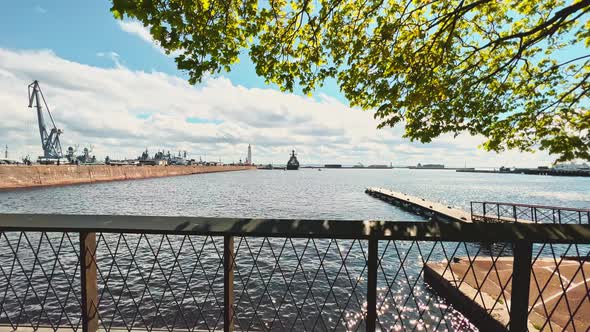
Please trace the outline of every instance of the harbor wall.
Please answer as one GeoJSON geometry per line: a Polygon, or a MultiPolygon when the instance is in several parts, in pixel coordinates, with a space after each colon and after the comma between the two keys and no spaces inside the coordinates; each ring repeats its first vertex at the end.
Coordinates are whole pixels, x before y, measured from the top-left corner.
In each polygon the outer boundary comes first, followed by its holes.
{"type": "Polygon", "coordinates": [[[9,189],[77,184],[124,180],[141,179],[172,176],[186,175],[206,173],[248,170],[255,169],[255,166],[119,166],[97,165],[80,166],[70,165],[34,165],[30,166],[0,165],[0,189],[9,189]]]}

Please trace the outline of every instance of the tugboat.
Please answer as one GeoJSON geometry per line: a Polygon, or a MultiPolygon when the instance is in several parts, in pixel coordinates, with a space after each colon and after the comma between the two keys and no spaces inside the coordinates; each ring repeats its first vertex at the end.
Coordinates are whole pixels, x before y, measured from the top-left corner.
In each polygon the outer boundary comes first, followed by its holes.
{"type": "Polygon", "coordinates": [[[299,163],[295,155],[294,149],[293,151],[292,149],[292,153],[290,158],[287,164],[287,170],[298,170],[299,168],[299,163]]]}

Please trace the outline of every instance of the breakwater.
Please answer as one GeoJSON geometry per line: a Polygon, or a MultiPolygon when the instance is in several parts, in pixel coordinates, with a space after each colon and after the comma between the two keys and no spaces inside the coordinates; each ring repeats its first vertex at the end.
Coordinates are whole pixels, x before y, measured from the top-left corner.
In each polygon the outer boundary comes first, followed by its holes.
{"type": "Polygon", "coordinates": [[[96,165],[81,166],[69,165],[34,165],[32,166],[0,166],[0,189],[9,189],[77,184],[150,178],[196,174],[207,173],[247,170],[256,169],[252,166],[118,166],[96,165]]]}

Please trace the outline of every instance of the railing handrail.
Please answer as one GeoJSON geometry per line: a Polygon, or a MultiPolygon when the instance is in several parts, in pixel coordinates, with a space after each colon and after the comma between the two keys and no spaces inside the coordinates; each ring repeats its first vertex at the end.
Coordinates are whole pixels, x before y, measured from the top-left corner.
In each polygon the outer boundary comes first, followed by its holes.
{"type": "Polygon", "coordinates": [[[486,204],[495,205],[514,206],[531,208],[550,209],[554,210],[571,211],[579,212],[590,213],[590,209],[579,208],[567,207],[563,207],[551,206],[531,204],[515,203],[504,202],[488,201],[472,201],[471,204],[486,204]]]}
{"type": "Polygon", "coordinates": [[[407,240],[432,241],[467,241],[471,242],[486,241],[512,242],[521,240],[546,243],[590,243],[590,225],[570,224],[483,223],[451,222],[394,221],[348,220],[274,219],[156,216],[106,215],[15,214],[0,214],[0,231],[83,232],[124,233],[194,235],[222,236],[289,237],[351,239],[407,240]]]}
{"type": "Polygon", "coordinates": [[[183,235],[222,236],[224,240],[223,249],[223,331],[233,332],[235,323],[234,284],[234,267],[236,263],[234,244],[234,236],[351,239],[368,240],[366,261],[367,275],[365,323],[365,331],[375,331],[377,322],[377,275],[379,267],[379,240],[448,241],[471,242],[511,242],[513,246],[512,292],[510,306],[510,329],[514,331],[525,330],[528,323],[529,308],[528,304],[533,256],[532,251],[533,243],[549,243],[590,244],[590,225],[570,224],[485,223],[449,222],[411,222],[343,220],[274,219],[215,218],[203,217],[77,215],[39,214],[0,214],[0,232],[24,231],[37,232],[79,232],[79,253],[81,305],[80,309],[82,330],[92,332],[99,330],[99,299],[97,271],[97,232],[111,233],[166,234],[183,235]]]}

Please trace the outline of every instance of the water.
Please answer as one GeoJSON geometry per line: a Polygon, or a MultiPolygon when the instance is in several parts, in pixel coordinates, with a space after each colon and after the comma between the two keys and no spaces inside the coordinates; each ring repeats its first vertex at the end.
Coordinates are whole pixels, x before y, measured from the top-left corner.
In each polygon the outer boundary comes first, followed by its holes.
{"type": "MultiPolygon", "coordinates": [[[[590,178],[464,173],[435,170],[308,170],[296,171],[252,171],[221,173],[0,192],[0,213],[27,213],[169,215],[231,217],[411,220],[420,221],[424,219],[366,195],[364,189],[375,185],[467,209],[471,200],[486,200],[589,208],[590,204],[590,178]]],[[[242,329],[331,329],[354,329],[363,325],[360,319],[366,292],[366,244],[362,241],[338,240],[236,238],[236,321],[242,329]]],[[[196,326],[201,329],[220,328],[223,279],[221,264],[222,239],[177,236],[98,234],[100,306],[102,326],[152,326],[158,328],[196,326]]],[[[79,321],[77,292],[68,295],[68,301],[60,302],[70,289],[78,289],[79,268],[76,264],[77,234],[48,233],[44,234],[2,233],[0,237],[0,323],[37,322],[44,324],[76,325],[79,321]],[[49,316],[38,310],[44,297],[49,316]],[[40,261],[35,260],[35,252],[42,252],[40,261]]],[[[473,256],[481,249],[480,255],[508,255],[511,248],[490,250],[478,244],[435,243],[403,241],[382,242],[379,255],[382,259],[378,276],[378,302],[384,305],[379,321],[383,328],[433,329],[441,321],[440,329],[468,330],[473,328],[464,318],[433,293],[421,280],[423,261],[436,262],[449,258],[456,248],[455,257],[473,256]]]]}
{"type": "Polygon", "coordinates": [[[325,169],[321,171],[306,169],[295,172],[271,170],[218,173],[162,178],[0,192],[0,213],[57,213],[90,214],[166,215],[233,217],[352,219],[407,220],[422,220],[421,218],[384,203],[365,194],[363,189],[373,186],[382,187],[441,202],[468,210],[470,200],[482,200],[551,205],[584,208],[590,208],[590,178],[536,176],[530,175],[461,173],[439,170],[335,170],[325,169]]]}

